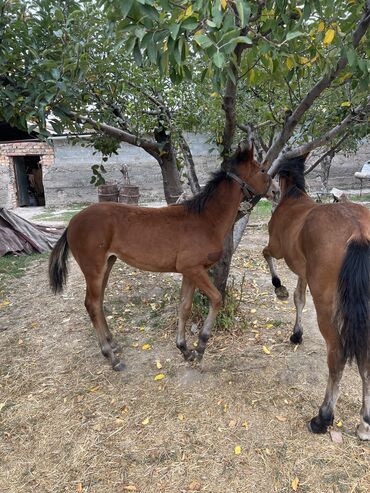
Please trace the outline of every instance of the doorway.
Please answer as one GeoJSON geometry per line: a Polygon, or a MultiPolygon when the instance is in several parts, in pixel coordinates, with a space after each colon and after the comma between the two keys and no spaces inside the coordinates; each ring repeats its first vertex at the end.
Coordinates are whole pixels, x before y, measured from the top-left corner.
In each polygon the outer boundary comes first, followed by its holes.
{"type": "Polygon", "coordinates": [[[18,202],[18,207],[45,206],[45,199],[43,182],[42,177],[42,167],[39,155],[34,156],[18,156],[14,157],[14,164],[18,202]]]}

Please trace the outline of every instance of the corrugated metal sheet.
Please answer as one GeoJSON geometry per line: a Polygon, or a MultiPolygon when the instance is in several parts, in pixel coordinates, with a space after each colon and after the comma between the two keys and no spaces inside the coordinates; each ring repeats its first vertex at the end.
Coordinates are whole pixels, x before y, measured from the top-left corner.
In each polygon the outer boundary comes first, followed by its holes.
{"type": "Polygon", "coordinates": [[[51,227],[32,223],[20,217],[11,211],[4,208],[0,208],[0,256],[8,254],[14,254],[19,255],[28,254],[36,252],[41,253],[46,252],[51,250],[62,233],[65,228],[55,227],[51,227]]]}

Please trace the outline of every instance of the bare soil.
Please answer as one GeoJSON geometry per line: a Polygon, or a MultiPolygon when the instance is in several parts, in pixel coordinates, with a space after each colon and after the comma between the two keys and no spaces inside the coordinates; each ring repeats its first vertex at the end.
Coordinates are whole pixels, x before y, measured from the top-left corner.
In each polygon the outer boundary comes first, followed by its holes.
{"type": "MultiPolygon", "coordinates": [[[[355,367],[346,369],[334,427],[342,436],[342,443],[333,442],[330,435],[316,436],[309,433],[305,424],[317,411],[323,398],[327,375],[325,344],[318,330],[312,301],[309,296],[304,317],[305,330],[303,345],[294,347],[288,341],[295,317],[292,296],[286,304],[276,300],[260,253],[267,239],[265,227],[250,227],[234,259],[232,271],[240,300],[238,313],[230,330],[215,330],[201,366],[184,362],[174,343],[174,337],[180,280],[178,275],[143,273],[117,262],[112,273],[106,296],[106,311],[115,337],[122,346],[127,371],[115,373],[102,356],[84,306],[84,280],[76,264],[72,260],[68,285],[63,296],[53,296],[48,288],[46,259],[31,263],[23,278],[8,282],[6,299],[0,299],[0,347],[0,493],[60,493],[64,492],[119,493],[134,491],[145,493],[179,493],[193,491],[216,493],[267,493],[274,492],[357,493],[370,491],[370,446],[355,437],[361,403],[361,383],[355,367]],[[245,278],[242,290],[240,285],[243,274],[245,278]],[[164,378],[155,380],[160,373],[164,378]]],[[[292,295],[295,278],[281,262],[279,270],[292,295]]],[[[196,337],[189,331],[189,340],[196,337]]]]}

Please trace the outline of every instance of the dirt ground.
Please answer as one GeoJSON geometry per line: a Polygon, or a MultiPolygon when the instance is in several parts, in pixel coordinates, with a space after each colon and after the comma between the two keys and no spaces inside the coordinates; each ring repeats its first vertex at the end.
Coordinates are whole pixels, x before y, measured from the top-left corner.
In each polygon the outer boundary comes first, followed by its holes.
{"type": "MultiPolygon", "coordinates": [[[[295,319],[292,296],[287,303],[276,302],[260,252],[267,239],[265,227],[251,225],[234,259],[232,271],[240,299],[238,314],[229,330],[215,330],[201,366],[184,362],[174,343],[179,284],[179,275],[142,273],[117,262],[112,273],[106,296],[106,311],[113,331],[122,348],[127,371],[115,373],[102,356],[83,304],[84,294],[83,278],[76,264],[72,262],[67,289],[62,296],[53,296],[48,288],[46,259],[37,260],[28,268],[23,278],[9,282],[5,299],[0,299],[0,347],[0,493],[60,493],[64,492],[119,493],[130,491],[145,493],[179,493],[193,491],[213,493],[268,493],[272,492],[357,493],[370,491],[370,446],[355,437],[361,403],[361,383],[355,367],[346,369],[334,427],[341,435],[342,443],[333,442],[330,435],[314,436],[307,431],[306,423],[318,410],[324,395],[327,373],[324,341],[319,333],[310,296],[304,315],[304,344],[296,348],[287,342],[295,319]],[[243,290],[239,286],[244,275],[243,290]]],[[[292,294],[296,278],[280,263],[282,278],[292,294]]]]}

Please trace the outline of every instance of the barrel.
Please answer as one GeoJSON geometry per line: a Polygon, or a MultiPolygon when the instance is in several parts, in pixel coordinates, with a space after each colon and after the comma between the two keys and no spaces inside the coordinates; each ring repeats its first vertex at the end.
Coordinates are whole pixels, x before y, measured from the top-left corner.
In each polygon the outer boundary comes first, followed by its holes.
{"type": "Polygon", "coordinates": [[[119,202],[127,204],[136,205],[138,205],[139,197],[140,196],[139,191],[139,187],[134,185],[125,184],[120,188],[119,195],[119,202]]]}
{"type": "Polygon", "coordinates": [[[119,190],[117,184],[113,183],[106,183],[103,185],[98,186],[98,198],[99,202],[118,202],[119,190]]]}

